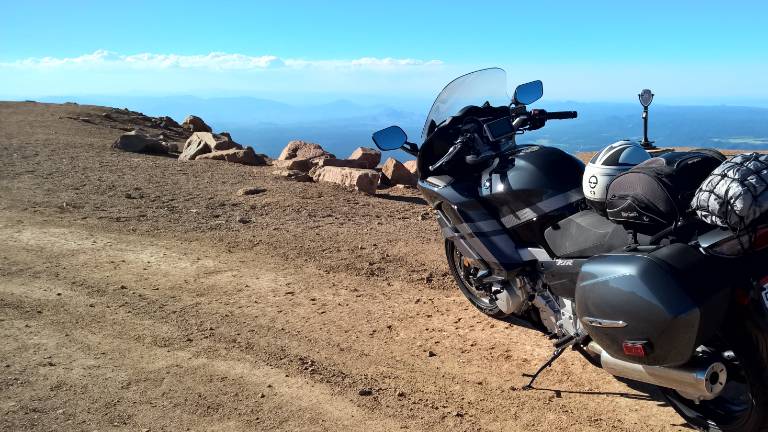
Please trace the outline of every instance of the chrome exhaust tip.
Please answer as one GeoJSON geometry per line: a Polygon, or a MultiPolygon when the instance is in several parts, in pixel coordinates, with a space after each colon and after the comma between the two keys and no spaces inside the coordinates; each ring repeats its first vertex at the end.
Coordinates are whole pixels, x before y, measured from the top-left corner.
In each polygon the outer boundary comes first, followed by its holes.
{"type": "Polygon", "coordinates": [[[590,342],[587,347],[588,350],[599,356],[604,370],[612,375],[676,390],[681,396],[698,402],[702,400],[710,400],[716,398],[722,391],[727,381],[727,371],[724,364],[720,362],[714,362],[705,367],[672,367],[650,366],[633,363],[613,357],[599,345],[595,342],[590,342]]]}

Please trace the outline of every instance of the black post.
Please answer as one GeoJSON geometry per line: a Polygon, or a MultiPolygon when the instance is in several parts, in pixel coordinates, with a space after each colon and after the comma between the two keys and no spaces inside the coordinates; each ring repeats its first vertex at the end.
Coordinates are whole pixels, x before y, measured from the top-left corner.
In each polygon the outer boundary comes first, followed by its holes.
{"type": "Polygon", "coordinates": [[[641,143],[644,148],[652,148],[652,142],[649,141],[648,136],[648,113],[649,111],[646,105],[643,110],[642,116],[643,120],[643,130],[644,134],[642,143],[641,143]]]}

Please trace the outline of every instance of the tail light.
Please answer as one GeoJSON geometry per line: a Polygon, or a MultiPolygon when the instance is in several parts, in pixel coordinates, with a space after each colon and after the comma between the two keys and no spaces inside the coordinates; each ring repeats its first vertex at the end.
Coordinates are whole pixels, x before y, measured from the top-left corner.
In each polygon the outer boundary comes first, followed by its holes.
{"type": "Polygon", "coordinates": [[[645,357],[649,352],[649,341],[624,341],[622,345],[623,351],[625,355],[633,357],[645,357]]]}

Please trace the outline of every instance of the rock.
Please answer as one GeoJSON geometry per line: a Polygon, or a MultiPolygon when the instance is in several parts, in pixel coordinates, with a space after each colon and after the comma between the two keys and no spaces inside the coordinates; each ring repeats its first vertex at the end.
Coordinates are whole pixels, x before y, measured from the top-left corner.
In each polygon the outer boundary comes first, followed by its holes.
{"type": "Polygon", "coordinates": [[[388,158],[385,162],[382,168],[382,173],[391,187],[399,184],[411,186],[415,186],[417,182],[416,176],[412,173],[401,163],[393,158],[388,158]]]}
{"type": "Polygon", "coordinates": [[[247,188],[242,188],[237,191],[235,195],[241,196],[254,195],[259,194],[266,191],[263,189],[255,187],[245,187],[247,188]]]}
{"type": "Polygon", "coordinates": [[[116,139],[112,146],[114,148],[130,152],[143,153],[167,153],[168,149],[163,141],[155,138],[152,138],[138,131],[132,131],[123,134],[116,139]]]}
{"type": "Polygon", "coordinates": [[[376,191],[380,176],[378,172],[373,170],[326,166],[317,169],[313,176],[314,181],[331,182],[369,194],[374,195],[376,191]]]}
{"type": "Polygon", "coordinates": [[[242,224],[247,224],[251,222],[251,219],[246,216],[242,216],[238,217],[237,221],[242,224]]]}
{"type": "Polygon", "coordinates": [[[335,158],[333,154],[327,152],[318,144],[308,142],[299,140],[294,140],[289,142],[283,150],[277,160],[305,159],[328,158],[326,157],[335,158]]]}
{"type": "Polygon", "coordinates": [[[168,116],[162,116],[157,118],[158,121],[161,128],[167,129],[172,128],[177,128],[181,127],[174,119],[168,116]]]}
{"type": "Polygon", "coordinates": [[[324,158],[326,159],[320,159],[314,164],[318,167],[328,166],[352,168],[367,169],[375,168],[375,164],[372,168],[369,161],[362,160],[346,159],[324,158]]]}
{"type": "Polygon", "coordinates": [[[188,115],[183,122],[181,126],[194,132],[212,132],[212,129],[199,117],[192,115],[188,115]]]}
{"type": "Polygon", "coordinates": [[[244,149],[241,145],[233,141],[229,134],[213,134],[209,132],[195,132],[190,137],[185,144],[184,149],[188,146],[195,145],[199,142],[204,142],[211,151],[220,151],[234,149],[244,149]]]}
{"type": "Polygon", "coordinates": [[[168,142],[167,144],[166,142],[167,151],[175,153],[179,153],[183,152],[183,149],[185,145],[185,143],[177,142],[168,142]]]}
{"type": "Polygon", "coordinates": [[[255,153],[251,147],[248,147],[242,150],[236,149],[217,151],[200,155],[196,157],[196,160],[223,160],[229,162],[247,165],[266,165],[267,161],[255,153]]]}
{"type": "Polygon", "coordinates": [[[288,170],[285,169],[281,170],[277,170],[272,172],[273,175],[286,178],[286,179],[293,180],[299,182],[312,182],[313,180],[311,176],[304,172],[296,170],[288,170]]]}
{"type": "Polygon", "coordinates": [[[211,152],[211,148],[208,142],[196,134],[193,134],[185,143],[183,150],[179,156],[179,160],[184,161],[189,161],[194,160],[200,156],[211,152]]]}
{"type": "Polygon", "coordinates": [[[428,352],[428,357],[434,357],[438,355],[434,352],[430,350],[428,352]]]}
{"type": "Polygon", "coordinates": [[[313,166],[311,160],[307,159],[299,159],[281,160],[279,159],[272,162],[273,166],[287,170],[295,171],[308,172],[313,166]]]}
{"type": "Polygon", "coordinates": [[[359,388],[358,394],[361,396],[370,396],[373,394],[373,390],[370,388],[361,388],[360,390],[359,388]]]}
{"type": "Polygon", "coordinates": [[[410,161],[403,162],[403,166],[411,172],[414,176],[418,177],[418,173],[417,162],[416,160],[408,160],[410,161]]]}
{"type": "Polygon", "coordinates": [[[370,148],[366,147],[359,147],[349,156],[348,160],[352,160],[361,161],[364,166],[360,166],[360,168],[365,168],[372,169],[376,167],[379,163],[381,159],[381,152],[375,149],[370,148]]]}

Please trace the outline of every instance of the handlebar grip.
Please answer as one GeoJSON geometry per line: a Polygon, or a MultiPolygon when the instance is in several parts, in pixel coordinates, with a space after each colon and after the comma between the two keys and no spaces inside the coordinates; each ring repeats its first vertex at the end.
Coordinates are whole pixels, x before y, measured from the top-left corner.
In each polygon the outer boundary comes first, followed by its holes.
{"type": "Polygon", "coordinates": [[[547,112],[547,117],[546,115],[547,120],[557,120],[572,119],[577,118],[577,111],[557,111],[555,112],[547,112]]]}

